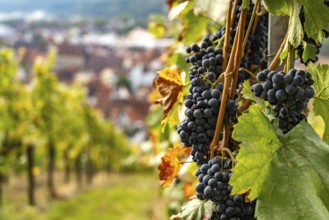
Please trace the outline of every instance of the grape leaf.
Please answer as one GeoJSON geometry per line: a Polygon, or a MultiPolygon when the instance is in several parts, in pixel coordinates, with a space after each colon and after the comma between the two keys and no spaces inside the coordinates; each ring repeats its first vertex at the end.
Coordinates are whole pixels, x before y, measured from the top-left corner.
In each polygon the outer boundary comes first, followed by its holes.
{"type": "Polygon", "coordinates": [[[325,130],[323,136],[323,140],[327,143],[329,144],[329,90],[329,65],[318,65],[315,67],[314,63],[309,63],[308,66],[308,71],[312,73],[312,77],[314,81],[314,85],[313,86],[315,90],[315,94],[313,106],[313,110],[315,114],[321,116],[325,123],[325,130]]]}
{"type": "Polygon", "coordinates": [[[328,173],[329,169],[329,147],[326,143],[322,141],[310,125],[303,121],[285,135],[276,136],[274,127],[262,113],[257,105],[250,106],[250,111],[240,116],[238,124],[234,125],[233,138],[240,142],[240,151],[237,157],[238,164],[233,169],[233,174],[229,183],[233,186],[232,194],[250,193],[248,196],[251,200],[257,198],[256,214],[257,220],[278,219],[292,220],[303,219],[314,219],[321,220],[329,219],[329,177],[328,173]]]}
{"type": "Polygon", "coordinates": [[[205,17],[195,15],[193,9],[190,9],[184,15],[182,19],[183,29],[178,38],[181,41],[186,45],[189,45],[199,41],[203,38],[206,32],[206,29],[208,25],[209,19],[205,17]]]}
{"type": "Polygon", "coordinates": [[[317,48],[314,44],[310,44],[305,41],[303,41],[302,44],[303,44],[303,48],[304,48],[302,56],[302,60],[305,62],[310,59],[312,60],[316,60],[317,52],[317,48]]]}
{"type": "Polygon", "coordinates": [[[183,87],[180,70],[176,69],[172,69],[166,68],[158,72],[159,77],[154,79],[153,83],[153,87],[157,92],[159,97],[156,98],[155,103],[159,104],[164,108],[164,112],[162,123],[163,130],[168,123],[172,125],[179,122],[178,113],[178,104],[183,98],[182,93],[183,87]]]}
{"type": "Polygon", "coordinates": [[[195,0],[195,3],[194,8],[196,13],[198,14],[202,14],[214,21],[218,23],[224,23],[225,21],[226,14],[228,7],[229,1],[227,0],[216,1],[212,0],[195,0]]]}
{"type": "Polygon", "coordinates": [[[181,75],[180,71],[178,69],[174,69],[166,68],[165,69],[158,71],[159,76],[164,79],[168,80],[178,85],[178,86],[182,86],[182,82],[181,75]]]}
{"type": "Polygon", "coordinates": [[[173,20],[175,18],[185,9],[189,2],[187,1],[184,2],[170,9],[170,11],[168,15],[169,20],[173,20]]]}
{"type": "Polygon", "coordinates": [[[288,0],[290,1],[285,0],[285,4],[287,4],[289,9],[289,13],[290,19],[289,17],[288,34],[288,40],[285,46],[285,51],[280,55],[281,60],[287,56],[288,46],[287,48],[288,42],[296,48],[302,41],[305,32],[309,38],[313,39],[317,42],[321,42],[325,36],[323,30],[328,28],[329,24],[329,16],[322,16],[329,14],[329,7],[325,6],[322,0],[316,0],[312,1],[306,0],[288,0]],[[301,8],[303,8],[305,20],[304,25],[304,29],[300,20],[300,12],[301,8]]]}
{"type": "Polygon", "coordinates": [[[299,14],[302,6],[300,2],[296,0],[294,0],[287,2],[287,3],[289,10],[289,17],[290,15],[287,33],[288,37],[285,45],[283,50],[280,55],[280,59],[282,60],[286,58],[289,52],[290,45],[291,45],[295,48],[299,46],[302,41],[304,36],[304,32],[303,27],[301,23],[299,14]]]}
{"type": "Polygon", "coordinates": [[[302,5],[296,0],[292,0],[289,4],[289,13],[290,17],[288,27],[288,42],[296,48],[302,42],[304,34],[304,31],[299,16],[302,5]]]}
{"type": "Polygon", "coordinates": [[[289,15],[289,9],[287,0],[274,0],[276,1],[270,0],[264,0],[264,4],[266,8],[271,14],[279,16],[288,15],[289,15]]]}
{"type": "Polygon", "coordinates": [[[234,168],[230,183],[233,187],[232,194],[241,194],[251,190],[249,198],[253,200],[258,196],[269,168],[269,164],[272,159],[272,153],[276,151],[280,146],[279,140],[272,125],[268,119],[261,111],[258,105],[253,105],[249,107],[249,112],[239,117],[239,122],[234,127],[232,136],[234,140],[241,142],[240,147],[240,151],[236,158],[238,163],[234,168]],[[257,163],[255,160],[257,157],[257,163]]]}
{"type": "Polygon", "coordinates": [[[211,219],[213,212],[214,207],[214,203],[210,200],[206,201],[202,201],[198,199],[192,199],[183,205],[182,210],[182,212],[177,215],[172,216],[170,219],[173,220],[207,220],[211,219]]]}
{"type": "Polygon", "coordinates": [[[316,41],[321,41],[324,39],[325,35],[323,31],[324,29],[328,29],[329,23],[329,8],[325,5],[323,0],[299,0],[299,2],[303,5],[305,18],[305,22],[304,25],[305,31],[308,37],[312,38],[316,41]]]}
{"type": "Polygon", "coordinates": [[[273,159],[270,165],[268,174],[265,180],[257,201],[256,214],[258,220],[269,219],[278,220],[282,219],[289,220],[309,219],[324,220],[329,219],[329,177],[328,173],[329,169],[329,146],[323,142],[310,125],[303,121],[286,135],[280,136],[281,146],[273,155],[273,159]]]}
{"type": "Polygon", "coordinates": [[[299,19],[299,13],[295,13],[298,11],[294,11],[298,5],[302,5],[304,9],[305,20],[304,27],[306,33],[308,37],[312,38],[316,41],[322,41],[324,37],[323,29],[327,29],[329,25],[329,16],[324,16],[329,14],[329,7],[325,7],[323,0],[312,0],[314,1],[306,0],[297,0],[299,1],[293,0],[294,1],[288,0],[264,0],[265,7],[271,14],[276,15],[291,15],[293,9],[294,18],[295,22],[298,26],[292,25],[294,24],[289,25],[290,32],[299,31],[299,25],[296,21],[299,19]]]}
{"type": "Polygon", "coordinates": [[[182,166],[180,159],[185,153],[188,149],[189,148],[184,148],[178,144],[176,143],[173,148],[168,148],[166,153],[165,154],[161,159],[161,164],[159,164],[158,168],[160,172],[159,175],[160,180],[162,181],[162,185],[165,186],[169,186],[174,179],[178,174],[182,166]]]}

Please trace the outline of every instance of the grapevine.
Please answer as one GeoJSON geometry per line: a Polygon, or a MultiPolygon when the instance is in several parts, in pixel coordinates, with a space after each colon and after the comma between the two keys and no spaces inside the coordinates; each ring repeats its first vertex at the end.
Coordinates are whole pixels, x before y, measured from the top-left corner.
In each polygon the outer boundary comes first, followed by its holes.
{"type": "MultiPolygon", "coordinates": [[[[299,213],[289,213],[284,205],[296,196],[303,196],[304,188],[302,187],[290,195],[288,180],[301,179],[303,177],[294,175],[304,170],[310,174],[314,172],[321,176],[329,171],[329,166],[322,164],[326,168],[319,170],[310,164],[317,161],[314,151],[322,152],[319,157],[329,159],[328,117],[325,112],[329,111],[329,80],[328,65],[315,66],[316,56],[320,49],[321,42],[328,36],[329,19],[316,15],[317,9],[320,13],[329,13],[328,1],[319,1],[314,4],[294,1],[283,1],[281,6],[270,1],[247,1],[234,0],[228,1],[225,24],[212,33],[186,47],[186,62],[191,67],[187,70],[189,83],[184,86],[187,88],[183,102],[184,117],[176,127],[180,142],[187,148],[191,148],[191,159],[197,164],[195,194],[193,198],[200,201],[200,207],[212,201],[213,208],[200,213],[201,219],[328,219],[329,215],[308,210],[309,201],[298,201],[293,205],[299,213]],[[289,15],[288,29],[271,63],[268,63],[269,25],[269,16],[283,15],[289,15]],[[308,116],[312,111],[324,119],[326,126],[322,141],[309,124],[308,116]],[[292,61],[298,56],[309,69],[305,70],[294,69],[292,61]],[[303,129],[309,131],[309,136],[299,137],[303,129]],[[312,152],[307,150],[312,144],[317,149],[312,152]],[[290,177],[276,177],[280,172],[290,177]],[[273,192],[276,200],[271,198],[273,192]],[[285,192],[289,194],[285,200],[285,192]],[[274,192],[271,187],[279,190],[274,192]],[[319,24],[315,29],[314,23],[319,24]]],[[[304,183],[327,190],[329,182],[318,185],[303,175],[304,183]]],[[[192,210],[185,207],[179,216],[189,219],[194,219],[192,210]]],[[[329,203],[325,202],[321,209],[325,213],[329,211],[329,203]]],[[[317,204],[321,203],[321,197],[313,197],[317,204]]],[[[313,191],[307,195],[313,195],[317,193],[313,191]]],[[[220,4],[214,1],[213,5],[220,4]]],[[[206,16],[211,14],[205,11],[206,16]]]]}

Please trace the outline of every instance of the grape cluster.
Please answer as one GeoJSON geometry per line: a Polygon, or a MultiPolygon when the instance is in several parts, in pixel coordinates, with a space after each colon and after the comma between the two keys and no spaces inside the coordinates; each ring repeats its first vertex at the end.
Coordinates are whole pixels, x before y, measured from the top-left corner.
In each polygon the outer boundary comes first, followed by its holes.
{"type": "MultiPolygon", "coordinates": [[[[267,62],[267,57],[268,51],[267,53],[268,19],[268,12],[263,15],[258,17],[256,29],[254,33],[250,33],[247,44],[245,50],[245,55],[242,60],[241,67],[247,69],[254,70],[266,68],[267,62]]],[[[241,12],[242,8],[241,5],[241,1],[240,1],[236,10],[234,20],[230,37],[230,45],[233,45],[234,37],[236,33],[241,12]]],[[[213,40],[217,40],[222,38],[225,34],[225,27],[218,30],[213,36],[213,40]]],[[[240,70],[239,75],[239,83],[243,82],[244,80],[249,79],[250,75],[240,70]]],[[[252,13],[253,3],[251,3],[250,11],[247,11],[246,18],[246,24],[249,24],[251,17],[252,13]]],[[[245,32],[249,26],[245,25],[245,32]]]]}
{"type": "MultiPolygon", "coordinates": [[[[223,90],[223,84],[218,84],[215,88],[211,88],[210,84],[203,79],[207,74],[203,75],[197,75],[192,77],[190,91],[191,89],[191,94],[187,95],[184,103],[186,107],[185,115],[188,117],[179,125],[177,130],[181,140],[185,146],[192,146],[192,152],[193,160],[197,162],[198,166],[208,162],[209,146],[214,135],[219,110],[221,102],[221,94],[223,90]]],[[[224,117],[224,122],[227,123],[235,117],[237,107],[237,103],[233,100],[229,99],[226,105],[226,109],[224,117]]]]}
{"type": "Polygon", "coordinates": [[[263,14],[265,15],[260,16],[258,22],[256,30],[254,34],[249,36],[249,51],[247,47],[246,50],[248,50],[247,57],[247,62],[248,66],[252,69],[254,69],[253,65],[254,66],[259,67],[262,69],[266,68],[267,64],[267,57],[268,51],[267,47],[268,41],[268,13],[263,14]]]}
{"type": "MultiPolygon", "coordinates": [[[[199,165],[207,163],[209,154],[209,146],[213,138],[216,127],[217,118],[221,102],[221,97],[223,89],[223,84],[220,83],[215,86],[214,85],[222,72],[223,52],[214,35],[211,35],[204,38],[200,45],[196,44],[187,47],[186,51],[189,55],[185,62],[192,64],[189,73],[189,77],[191,84],[189,90],[190,94],[186,96],[184,104],[186,108],[185,114],[187,118],[179,125],[177,129],[182,143],[186,146],[192,146],[192,153],[193,159],[199,165]]],[[[226,109],[224,117],[224,123],[228,123],[235,118],[237,107],[237,103],[231,99],[226,102],[226,109]]]]}
{"type": "MultiPolygon", "coordinates": [[[[267,39],[268,33],[267,35],[268,29],[268,13],[264,13],[264,14],[258,17],[256,29],[254,33],[250,33],[247,44],[245,50],[245,55],[244,59],[242,63],[249,69],[253,70],[259,67],[266,68],[267,62],[267,39]]],[[[231,35],[230,43],[232,46],[235,33],[236,33],[241,12],[242,9],[241,4],[242,1],[240,1],[236,10],[234,21],[233,28],[231,35]]],[[[251,1],[250,8],[247,12],[246,16],[246,20],[245,31],[246,31],[252,15],[252,10],[254,5],[251,1]]],[[[250,74],[244,74],[244,79],[248,79],[250,74]]]]}
{"type": "MultiPolygon", "coordinates": [[[[225,27],[221,27],[223,28],[218,29],[216,33],[212,36],[212,41],[217,41],[222,38],[225,34],[225,27]]],[[[239,71],[238,82],[240,83],[249,78],[250,77],[249,74],[248,74],[243,71],[239,71]]],[[[240,67],[247,69],[248,69],[248,65],[245,57],[243,57],[241,63],[240,62],[240,67]]],[[[235,34],[236,30],[236,28],[234,25],[233,28],[230,38],[230,44],[233,44],[235,34]]],[[[219,42],[223,44],[225,42],[219,42]]],[[[224,45],[220,45],[221,47],[224,45]]]]}
{"type": "MultiPolygon", "coordinates": [[[[178,126],[177,130],[181,140],[185,146],[192,146],[192,153],[193,159],[199,165],[207,163],[209,154],[209,146],[212,140],[215,131],[218,114],[221,102],[221,97],[223,89],[223,84],[214,85],[222,72],[223,53],[222,49],[224,40],[222,40],[225,34],[225,27],[219,29],[214,35],[210,35],[204,38],[200,45],[193,44],[185,49],[189,56],[185,61],[191,64],[189,75],[191,85],[189,89],[190,94],[185,99],[185,104],[186,108],[185,114],[187,118],[178,126]]],[[[256,61],[265,59],[264,52],[266,45],[264,37],[266,33],[260,30],[265,30],[268,24],[261,19],[259,23],[261,26],[258,35],[254,36],[250,35],[250,47],[247,50],[254,54],[254,58],[249,58],[249,62],[245,57],[241,63],[241,67],[248,69],[248,64],[259,65],[256,61]],[[251,46],[255,42],[259,42],[255,48],[251,46]],[[253,51],[258,47],[263,47],[257,51],[253,51]]],[[[231,123],[235,118],[238,105],[234,99],[227,100],[224,118],[224,123],[231,123]]],[[[230,41],[230,45],[232,45],[237,27],[240,14],[242,1],[240,1],[234,21],[230,41]]],[[[249,78],[249,74],[240,71],[238,81],[240,83],[249,78]]],[[[251,17],[251,9],[247,14],[247,22],[251,17]]]]}
{"type": "Polygon", "coordinates": [[[243,219],[254,219],[255,206],[255,202],[246,202],[245,195],[230,195],[232,188],[233,187],[229,185],[229,181],[232,174],[229,170],[231,167],[230,163],[217,157],[213,157],[207,164],[203,164],[200,168],[196,173],[199,182],[196,186],[197,197],[201,200],[210,200],[216,203],[216,214],[215,212],[216,219],[224,220],[243,219]]]}
{"type": "Polygon", "coordinates": [[[190,54],[190,57],[186,59],[186,62],[192,64],[190,71],[190,80],[193,80],[198,75],[204,75],[206,72],[209,82],[213,83],[218,77],[222,71],[222,67],[223,55],[221,48],[216,48],[216,45],[211,41],[209,37],[206,37],[202,42],[200,47],[196,44],[194,44],[189,47],[187,47],[186,52],[190,54]]]}
{"type": "Polygon", "coordinates": [[[278,112],[279,122],[279,127],[285,134],[289,131],[302,120],[306,117],[305,116],[302,111],[306,107],[309,100],[311,98],[314,96],[314,90],[312,86],[314,82],[310,73],[302,70],[290,69],[287,75],[283,72],[271,71],[266,69],[262,71],[257,74],[257,78],[261,83],[256,84],[252,86],[252,90],[256,96],[261,98],[267,101],[274,106],[274,111],[278,112]]]}

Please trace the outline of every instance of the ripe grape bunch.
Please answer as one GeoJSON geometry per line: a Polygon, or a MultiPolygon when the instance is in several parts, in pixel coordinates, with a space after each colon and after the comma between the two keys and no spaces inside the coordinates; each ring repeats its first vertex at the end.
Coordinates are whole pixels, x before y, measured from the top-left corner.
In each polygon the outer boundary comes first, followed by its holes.
{"type": "MultiPolygon", "coordinates": [[[[185,102],[186,109],[185,114],[187,118],[183,120],[182,124],[178,126],[177,130],[181,140],[185,146],[192,146],[192,152],[193,160],[197,162],[198,166],[208,162],[209,149],[209,145],[211,142],[214,135],[219,110],[221,102],[221,96],[223,89],[223,84],[219,83],[213,88],[211,88],[211,82],[217,79],[212,77],[216,74],[208,70],[221,60],[213,61],[214,56],[203,56],[201,66],[195,65],[192,68],[190,72],[190,78],[191,82],[190,91],[191,93],[186,97],[185,102]]],[[[233,100],[228,100],[225,113],[224,120],[227,123],[235,117],[237,106],[236,102],[233,100]]]]}
{"type": "MultiPolygon", "coordinates": [[[[265,68],[267,61],[267,43],[268,21],[268,13],[264,13],[262,16],[258,16],[256,28],[254,32],[249,34],[247,45],[245,49],[245,55],[242,60],[241,67],[248,69],[252,69],[254,70],[260,68],[265,68]]],[[[234,22],[231,33],[230,38],[230,45],[233,45],[234,37],[236,33],[239,19],[241,14],[242,7],[241,5],[242,1],[239,1],[236,11],[233,22],[234,22]]],[[[225,34],[225,27],[221,27],[213,36],[213,41],[221,39],[225,34]]],[[[250,75],[240,70],[239,75],[239,81],[240,83],[247,79],[249,79],[250,75]]],[[[246,21],[247,25],[250,21],[254,4],[251,2],[249,11],[247,11],[246,21]]],[[[245,31],[247,31],[248,25],[245,26],[245,31]]]]}
{"type": "Polygon", "coordinates": [[[218,157],[213,157],[207,164],[203,164],[200,168],[196,173],[199,182],[196,186],[197,197],[201,200],[206,200],[210,199],[212,201],[216,204],[216,212],[213,217],[216,219],[225,220],[232,219],[243,219],[245,220],[250,219],[254,219],[255,206],[255,202],[246,202],[245,195],[230,195],[232,188],[228,183],[232,174],[229,170],[231,166],[228,160],[223,160],[218,157]]]}
{"type": "MultiPolygon", "coordinates": [[[[193,159],[199,165],[207,163],[209,155],[209,146],[213,138],[216,127],[216,123],[221,102],[223,88],[223,84],[217,82],[222,72],[223,53],[222,49],[223,45],[223,38],[225,34],[225,27],[219,29],[216,33],[205,38],[200,45],[196,44],[187,47],[186,51],[189,55],[186,62],[191,64],[189,75],[191,85],[189,89],[190,93],[185,99],[185,105],[187,108],[185,112],[187,118],[178,126],[177,130],[182,143],[186,146],[192,146],[192,153],[193,159]]],[[[224,119],[224,123],[229,123],[235,120],[236,113],[238,105],[235,100],[229,99],[226,104],[224,119]]],[[[232,45],[241,10],[242,0],[236,10],[236,15],[230,40],[232,45]]],[[[239,71],[239,83],[249,78],[249,74],[239,71]]],[[[264,54],[264,49],[253,51],[256,47],[249,47],[249,54],[264,54]]],[[[260,19],[259,24],[263,30],[267,25],[262,21],[266,21],[265,16],[264,19],[260,19]]],[[[248,57],[249,65],[262,65],[253,61],[254,58],[248,57]]],[[[243,60],[240,67],[248,68],[247,60],[243,60]]],[[[266,38],[257,35],[257,43],[266,38]]],[[[247,20],[250,20],[251,14],[251,9],[247,14],[247,20]]],[[[250,43],[254,43],[253,38],[250,34],[250,43]]],[[[257,55],[257,59],[263,56],[257,55]]],[[[260,31],[264,34],[266,32],[260,31]]]]}
{"type": "Polygon", "coordinates": [[[262,71],[257,74],[257,79],[262,83],[258,83],[252,86],[252,90],[256,96],[261,98],[267,101],[274,106],[274,110],[278,113],[279,121],[279,127],[285,134],[289,131],[302,120],[306,118],[302,111],[307,105],[309,99],[314,96],[313,82],[311,73],[302,70],[290,69],[287,75],[283,72],[271,71],[266,69],[262,71]]]}

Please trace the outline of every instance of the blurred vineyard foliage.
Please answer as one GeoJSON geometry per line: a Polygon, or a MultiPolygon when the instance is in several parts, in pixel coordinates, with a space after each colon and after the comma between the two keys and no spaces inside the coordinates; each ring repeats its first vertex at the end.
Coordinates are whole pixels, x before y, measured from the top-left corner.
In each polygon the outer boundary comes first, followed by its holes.
{"type": "Polygon", "coordinates": [[[28,199],[30,206],[38,203],[35,198],[36,179],[40,172],[47,172],[47,188],[51,198],[57,198],[56,183],[54,179],[55,170],[65,170],[64,181],[69,182],[73,173],[75,173],[77,184],[81,185],[83,181],[82,177],[86,176],[87,182],[90,183],[95,173],[102,170],[115,171],[122,168],[122,162],[130,153],[130,148],[128,140],[124,134],[102,116],[100,112],[89,105],[84,87],[79,85],[68,86],[58,82],[56,76],[52,71],[56,56],[56,50],[51,50],[46,59],[38,58],[35,61],[31,83],[26,85],[18,80],[19,63],[24,51],[20,50],[17,55],[12,49],[1,49],[0,54],[0,199],[2,203],[4,191],[3,186],[12,173],[28,175],[28,199]]]}

